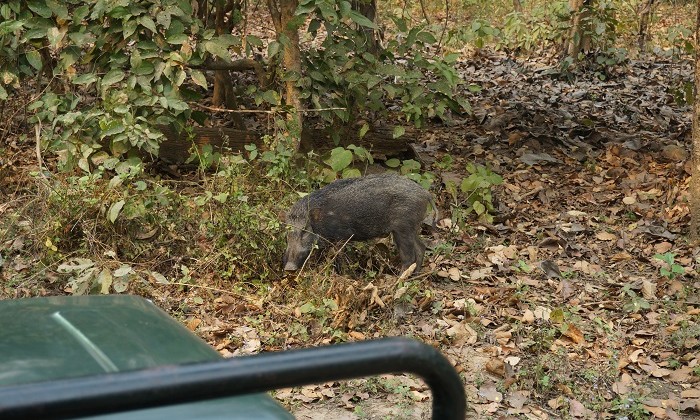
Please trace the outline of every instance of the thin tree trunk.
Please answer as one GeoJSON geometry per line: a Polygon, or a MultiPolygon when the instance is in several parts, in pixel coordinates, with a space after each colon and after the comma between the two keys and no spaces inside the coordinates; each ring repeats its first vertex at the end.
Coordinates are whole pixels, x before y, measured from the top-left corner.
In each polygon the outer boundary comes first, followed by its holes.
{"type": "Polygon", "coordinates": [[[655,0],[645,0],[644,3],[640,4],[639,14],[640,16],[640,20],[638,38],[638,44],[639,52],[643,53],[645,48],[648,32],[648,26],[654,1],[655,0]]]}
{"type": "MultiPolygon", "coordinates": [[[[219,106],[225,103],[226,99],[226,85],[229,81],[228,72],[224,70],[217,70],[215,73],[212,102],[215,106],[219,106]]],[[[224,10],[225,0],[217,0],[215,5],[216,9],[215,28],[217,35],[221,35],[225,32],[224,23],[224,10]]]]}
{"type": "Polygon", "coordinates": [[[569,0],[569,6],[573,13],[566,54],[575,61],[577,61],[582,49],[588,42],[585,38],[587,37],[587,30],[585,23],[584,23],[588,13],[587,9],[591,0],[569,0]]]}
{"type": "Polygon", "coordinates": [[[513,5],[514,11],[519,12],[517,13],[522,13],[522,5],[520,0],[513,0],[513,5]]]}
{"type": "Polygon", "coordinates": [[[697,245],[700,241],[700,64],[700,0],[698,0],[697,9],[695,35],[695,86],[694,107],[692,131],[693,148],[692,153],[692,177],[689,190],[689,201],[691,218],[690,235],[692,242],[697,245]]]}
{"type": "MultiPolygon", "coordinates": [[[[277,39],[283,46],[282,64],[284,71],[287,75],[294,74],[299,78],[302,73],[298,31],[297,27],[292,27],[290,24],[298,5],[298,0],[268,0],[268,6],[277,34],[277,39]]],[[[288,115],[289,129],[295,142],[294,144],[295,150],[299,148],[303,118],[301,112],[302,107],[299,90],[296,85],[296,77],[288,77],[285,83],[285,103],[291,108],[288,115]]]]}
{"type": "MultiPolygon", "coordinates": [[[[376,23],[376,17],[377,9],[376,0],[352,0],[352,8],[360,13],[371,21],[376,23]]],[[[372,28],[360,27],[359,29],[364,36],[364,40],[368,45],[368,50],[375,55],[379,52],[379,33],[372,28]]],[[[422,0],[421,1],[421,6],[423,6],[422,0]]]]}

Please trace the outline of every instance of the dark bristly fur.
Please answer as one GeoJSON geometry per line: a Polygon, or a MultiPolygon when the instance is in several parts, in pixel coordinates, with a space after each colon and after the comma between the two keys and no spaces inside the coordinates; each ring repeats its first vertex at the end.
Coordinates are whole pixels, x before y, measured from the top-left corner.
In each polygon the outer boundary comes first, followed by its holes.
{"type": "Polygon", "coordinates": [[[398,249],[402,262],[402,269],[407,269],[411,264],[416,263],[416,271],[420,268],[424,255],[425,247],[418,234],[421,223],[425,216],[429,205],[433,203],[431,194],[416,183],[395,173],[386,173],[358,178],[338,180],[306,196],[293,205],[287,214],[286,222],[293,227],[287,238],[287,246],[283,262],[285,270],[295,270],[301,267],[308,256],[315,242],[321,245],[349,240],[360,241],[392,235],[398,249]]]}

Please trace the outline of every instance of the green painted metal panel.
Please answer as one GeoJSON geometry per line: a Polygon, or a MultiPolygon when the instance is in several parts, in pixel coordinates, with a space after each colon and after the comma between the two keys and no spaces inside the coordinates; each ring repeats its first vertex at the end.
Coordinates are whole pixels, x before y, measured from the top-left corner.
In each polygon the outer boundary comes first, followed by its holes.
{"type": "MultiPolygon", "coordinates": [[[[148,301],[140,297],[121,295],[81,296],[36,298],[0,301],[0,387],[27,383],[152,368],[160,366],[196,363],[218,360],[222,357],[212,348],[183,326],[148,301]]],[[[199,418],[207,419],[222,418],[294,418],[266,394],[255,394],[151,409],[99,417],[107,419],[128,418],[156,419],[199,418]]]]}

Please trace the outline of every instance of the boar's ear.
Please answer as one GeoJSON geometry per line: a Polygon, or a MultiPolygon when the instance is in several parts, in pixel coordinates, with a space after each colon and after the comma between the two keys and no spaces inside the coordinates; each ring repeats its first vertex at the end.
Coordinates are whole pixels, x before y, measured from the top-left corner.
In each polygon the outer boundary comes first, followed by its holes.
{"type": "Polygon", "coordinates": [[[309,214],[310,212],[310,217],[311,221],[315,222],[320,220],[322,216],[321,212],[322,213],[320,208],[311,208],[309,214]]]}

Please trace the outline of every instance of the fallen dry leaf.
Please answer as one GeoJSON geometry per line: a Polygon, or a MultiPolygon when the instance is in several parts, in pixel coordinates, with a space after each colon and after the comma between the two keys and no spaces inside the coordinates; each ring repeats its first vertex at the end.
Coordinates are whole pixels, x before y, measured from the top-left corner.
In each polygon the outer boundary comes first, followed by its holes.
{"type": "Polygon", "coordinates": [[[505,400],[511,407],[517,410],[522,409],[525,404],[528,400],[530,392],[525,390],[518,391],[509,392],[505,400]]]}
{"type": "Polygon", "coordinates": [[[478,336],[476,332],[468,325],[465,323],[448,319],[443,320],[451,327],[446,330],[446,334],[451,340],[453,345],[457,346],[461,346],[467,344],[472,344],[476,343],[478,336]]]}
{"type": "Polygon", "coordinates": [[[700,398],[700,389],[696,388],[693,388],[681,391],[681,394],[680,394],[682,398],[693,398],[697,399],[700,398]]]}
{"type": "Polygon", "coordinates": [[[186,324],[187,328],[191,331],[195,331],[197,328],[202,322],[202,320],[198,318],[193,317],[188,320],[186,324]]]}
{"type": "Polygon", "coordinates": [[[619,395],[625,395],[629,394],[634,384],[632,377],[628,373],[623,373],[618,380],[613,384],[612,388],[615,393],[619,395]]]}
{"type": "Polygon", "coordinates": [[[583,404],[578,401],[574,399],[569,399],[569,413],[572,417],[581,418],[594,418],[596,417],[594,413],[586,408],[583,404]]]}
{"type": "Polygon", "coordinates": [[[644,298],[650,300],[655,299],[656,295],[656,290],[657,286],[656,283],[653,283],[647,280],[644,280],[642,284],[642,294],[644,298]]]}
{"type": "Polygon", "coordinates": [[[352,331],[347,334],[351,337],[351,338],[358,341],[362,341],[366,339],[366,335],[358,331],[352,331]]]}
{"type": "Polygon", "coordinates": [[[503,398],[502,394],[498,391],[496,384],[492,383],[486,383],[480,387],[478,393],[479,397],[483,398],[490,402],[501,402],[503,398]]]}
{"type": "Polygon", "coordinates": [[[562,326],[561,330],[562,334],[571,339],[574,343],[579,344],[585,343],[585,339],[582,332],[578,328],[572,324],[567,323],[562,326]]]}
{"type": "Polygon", "coordinates": [[[495,358],[491,358],[485,365],[486,370],[490,373],[498,376],[504,378],[506,373],[505,364],[503,360],[495,358]]]}
{"type": "Polygon", "coordinates": [[[613,241],[617,239],[617,237],[615,234],[605,231],[601,232],[596,233],[596,238],[603,241],[613,241]]]}

